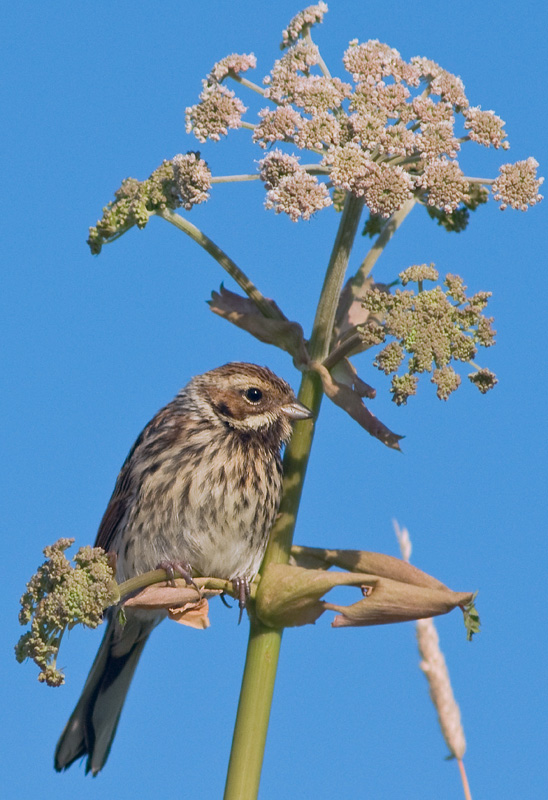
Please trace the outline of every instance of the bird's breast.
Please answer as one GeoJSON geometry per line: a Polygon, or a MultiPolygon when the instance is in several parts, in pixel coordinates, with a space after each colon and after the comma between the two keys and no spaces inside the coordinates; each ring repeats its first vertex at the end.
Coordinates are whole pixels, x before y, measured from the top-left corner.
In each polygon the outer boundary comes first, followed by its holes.
{"type": "Polygon", "coordinates": [[[243,446],[221,447],[213,443],[183,457],[181,452],[166,454],[160,466],[143,474],[141,485],[123,537],[125,544],[120,550],[118,571],[122,570],[124,578],[155,568],[162,561],[187,561],[198,574],[231,580],[237,577],[253,577],[258,570],[279,504],[282,482],[279,454],[243,446]]]}

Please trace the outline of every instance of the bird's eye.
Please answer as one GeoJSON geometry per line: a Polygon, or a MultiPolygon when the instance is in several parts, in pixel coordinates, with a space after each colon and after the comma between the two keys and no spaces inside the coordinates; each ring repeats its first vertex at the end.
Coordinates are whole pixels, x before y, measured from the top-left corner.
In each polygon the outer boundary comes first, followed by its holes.
{"type": "Polygon", "coordinates": [[[256,387],[251,387],[245,391],[244,395],[247,400],[252,403],[258,403],[262,399],[263,395],[262,391],[256,387]]]}

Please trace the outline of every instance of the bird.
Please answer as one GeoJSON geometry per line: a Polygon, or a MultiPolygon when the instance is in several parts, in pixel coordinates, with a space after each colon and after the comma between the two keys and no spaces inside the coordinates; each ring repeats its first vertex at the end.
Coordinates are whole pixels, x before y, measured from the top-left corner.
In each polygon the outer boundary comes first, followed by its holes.
{"type": "MultiPolygon", "coordinates": [[[[145,426],[126,458],[98,530],[95,545],[116,556],[116,578],[120,582],[161,566],[172,576],[176,570],[190,583],[194,574],[231,580],[242,611],[247,602],[250,583],[259,570],[281,499],[283,481],[281,450],[291,436],[293,421],[312,418],[310,410],[298,401],[290,385],[267,368],[248,363],[232,362],[196,376],[145,426]]],[[[61,772],[86,755],[86,772],[96,776],[108,758],[127,692],[140,656],[152,630],[165,617],[166,611],[128,609],[123,627],[115,607],[106,610],[107,628],[81,695],[59,739],[54,756],[54,768],[61,772]]]]}

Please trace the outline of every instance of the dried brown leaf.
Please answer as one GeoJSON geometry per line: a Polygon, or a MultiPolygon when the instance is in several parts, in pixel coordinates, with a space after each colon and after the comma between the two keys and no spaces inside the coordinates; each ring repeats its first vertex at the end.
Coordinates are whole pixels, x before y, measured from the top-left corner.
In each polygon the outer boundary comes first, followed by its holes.
{"type": "Polygon", "coordinates": [[[307,566],[312,563],[316,568],[335,566],[354,572],[366,573],[421,587],[444,590],[448,589],[443,583],[404,560],[389,555],[367,551],[334,549],[313,548],[294,545],[291,551],[295,564],[299,566],[307,566]]]}
{"type": "MultiPolygon", "coordinates": [[[[266,569],[261,579],[256,598],[256,613],[263,623],[271,627],[281,628],[314,623],[325,610],[338,611],[332,627],[362,626],[393,623],[430,617],[447,613],[456,607],[470,602],[473,593],[454,592],[432,578],[426,576],[435,586],[390,579],[373,574],[346,572],[330,572],[320,569],[309,569],[281,564],[271,564],[266,569]],[[341,585],[355,586],[367,591],[366,597],[347,607],[326,602],[320,599],[331,589],[341,585]]],[[[365,554],[369,556],[379,556],[378,563],[382,566],[388,564],[382,554],[365,554]]],[[[410,573],[405,576],[417,581],[417,575],[410,573]]],[[[417,570],[420,579],[424,584],[424,574],[417,570]]]]}
{"type": "Polygon", "coordinates": [[[220,292],[212,292],[212,298],[209,302],[211,310],[265,343],[274,345],[290,353],[299,364],[307,364],[309,359],[305,344],[303,330],[299,323],[288,321],[273,300],[268,300],[280,318],[268,318],[261,313],[253,301],[221,287],[220,292]]]}
{"type": "Polygon", "coordinates": [[[359,393],[348,386],[335,380],[324,366],[314,361],[310,366],[320,375],[325,393],[334,403],[342,408],[370,434],[387,446],[393,449],[400,450],[399,442],[403,437],[392,432],[374,415],[364,405],[359,393]]]}
{"type": "Polygon", "coordinates": [[[364,279],[360,272],[347,281],[341,293],[336,313],[335,328],[335,336],[338,341],[349,331],[357,326],[361,326],[372,320],[380,322],[382,321],[380,316],[369,311],[363,304],[363,296],[376,287],[380,291],[388,291],[389,287],[385,284],[375,282],[372,277],[368,276],[364,279]]]}
{"type": "Polygon", "coordinates": [[[141,590],[136,594],[126,600],[123,605],[127,608],[152,609],[166,609],[174,607],[182,606],[188,603],[195,603],[199,601],[202,596],[199,591],[192,587],[187,585],[183,579],[176,579],[173,586],[163,582],[150,585],[141,590]]]}
{"type": "Polygon", "coordinates": [[[364,308],[362,300],[364,294],[374,286],[374,281],[370,276],[362,281],[360,273],[347,281],[341,292],[336,313],[335,326],[336,337],[339,339],[349,330],[368,321],[371,315],[370,311],[364,308]]]}
{"type": "Polygon", "coordinates": [[[217,596],[223,592],[218,589],[203,589],[199,591],[186,583],[183,579],[176,579],[173,586],[164,582],[149,585],[128,599],[123,604],[125,608],[142,609],[167,610],[169,619],[196,629],[204,629],[210,626],[208,615],[208,598],[217,596]]]}
{"type": "Polygon", "coordinates": [[[171,620],[195,629],[204,630],[210,626],[208,611],[209,607],[208,600],[204,597],[197,602],[185,604],[183,607],[171,608],[168,611],[168,616],[171,620]]]}
{"type": "Polygon", "coordinates": [[[332,377],[337,382],[348,386],[356,391],[360,397],[366,397],[373,400],[376,396],[375,388],[364,382],[358,375],[355,366],[350,362],[348,358],[343,358],[335,364],[331,371],[332,377]]]}
{"type": "Polygon", "coordinates": [[[339,585],[361,585],[372,576],[359,575],[343,572],[335,572],[329,573],[323,570],[306,569],[282,564],[269,564],[261,578],[256,597],[256,613],[263,623],[271,627],[290,627],[313,623],[325,610],[320,598],[333,587],[339,585]]]}
{"type": "Polygon", "coordinates": [[[373,590],[361,600],[349,606],[344,606],[328,603],[323,603],[326,609],[340,612],[332,622],[332,627],[364,626],[386,624],[428,618],[444,614],[463,604],[470,602],[474,593],[454,592],[447,588],[437,589],[403,583],[385,578],[379,578],[373,590]]]}

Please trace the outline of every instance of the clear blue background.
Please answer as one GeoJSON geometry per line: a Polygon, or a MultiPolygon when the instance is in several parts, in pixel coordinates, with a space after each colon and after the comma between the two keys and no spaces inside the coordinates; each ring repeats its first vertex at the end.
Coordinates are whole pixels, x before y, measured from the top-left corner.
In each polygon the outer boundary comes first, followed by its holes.
{"type": "MultiPolygon", "coordinates": [[[[221,797],[249,627],[216,602],[210,629],[203,634],[165,623],[154,635],[138,669],[106,770],[94,781],[77,764],[60,776],[51,767],[54,744],[78,696],[102,632],[74,631],[64,643],[60,661],[67,673],[66,687],[51,690],[37,683],[33,664],[16,665],[12,648],[18,636],[17,601],[45,546],[63,535],[91,544],[121,463],[141,427],[192,375],[234,359],[267,364],[297,387],[299,378],[288,356],[249,337],[210,313],[205,301],[226,276],[202,250],[166,223],[154,218],[145,232],[133,231],[92,259],[85,244],[88,229],[125,176],[144,178],[165,158],[200,147],[215,175],[248,172],[260,154],[241,130],[219,145],[201,146],[184,132],[184,107],[196,102],[202,77],[228,52],[255,52],[258,82],[278,57],[282,30],[300,7],[298,2],[54,2],[11,4],[3,19],[2,153],[3,298],[4,455],[2,686],[2,796],[8,798],[221,797]]],[[[491,289],[499,344],[480,356],[501,381],[485,398],[468,383],[444,405],[426,380],[419,396],[399,410],[390,402],[385,379],[363,357],[357,366],[380,392],[371,409],[405,438],[403,456],[384,448],[326,400],[322,408],[296,536],[297,543],[370,549],[397,554],[391,518],[411,529],[415,563],[456,589],[477,590],[484,632],[469,645],[458,613],[439,619],[438,626],[468,738],[466,765],[475,798],[546,797],[546,347],[546,203],[525,213],[502,211],[493,202],[474,215],[468,232],[449,236],[416,208],[378,263],[377,278],[388,280],[409,264],[434,261],[441,272],[460,272],[472,290],[491,289]]],[[[326,618],[313,627],[285,632],[261,791],[262,800],[285,797],[461,798],[457,766],[449,761],[420,670],[412,624],[357,630],[332,630],[326,618]]],[[[405,56],[424,55],[462,76],[471,102],[496,111],[506,122],[512,148],[507,154],[469,145],[461,158],[469,174],[496,176],[499,164],[535,155],[546,175],[546,8],[544,3],[411,3],[389,0],[382,3],[336,2],[314,35],[334,73],[342,75],[341,55],[350,39],[380,38],[405,56]]],[[[331,209],[300,225],[263,210],[262,188],[250,183],[216,187],[211,201],[190,214],[283,309],[309,329],[338,219],[331,209]]],[[[351,261],[355,270],[368,244],[360,238],[351,261]]],[[[261,103],[241,90],[254,109],[261,103]]]]}

